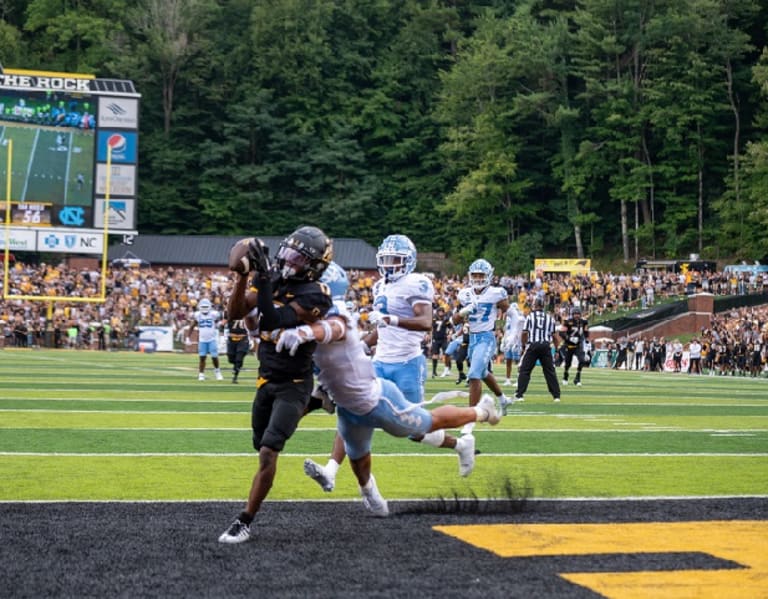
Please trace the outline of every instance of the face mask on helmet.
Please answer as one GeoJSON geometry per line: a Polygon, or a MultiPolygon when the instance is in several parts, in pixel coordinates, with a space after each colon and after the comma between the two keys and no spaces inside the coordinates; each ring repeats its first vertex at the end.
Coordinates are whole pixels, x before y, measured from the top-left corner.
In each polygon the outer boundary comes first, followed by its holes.
{"type": "Polygon", "coordinates": [[[276,257],[281,270],[281,274],[284,279],[295,278],[301,278],[301,276],[308,267],[310,262],[309,258],[293,248],[283,245],[279,249],[276,257]]]}
{"type": "Polygon", "coordinates": [[[212,306],[210,301],[208,300],[203,300],[199,303],[198,307],[201,313],[206,314],[211,310],[212,306]]]}
{"type": "Polygon", "coordinates": [[[276,256],[276,263],[283,279],[310,280],[318,280],[325,270],[332,259],[332,243],[318,227],[305,226],[299,228],[282,242],[276,256]]]}
{"type": "Polygon", "coordinates": [[[471,264],[468,270],[469,281],[471,286],[476,292],[480,292],[490,285],[493,273],[493,269],[489,262],[480,258],[471,264]]]}
{"type": "Polygon", "coordinates": [[[403,235],[391,235],[384,239],[377,252],[376,256],[378,269],[381,276],[388,281],[395,281],[405,275],[411,273],[415,269],[417,256],[416,249],[414,245],[409,238],[403,235]]]}

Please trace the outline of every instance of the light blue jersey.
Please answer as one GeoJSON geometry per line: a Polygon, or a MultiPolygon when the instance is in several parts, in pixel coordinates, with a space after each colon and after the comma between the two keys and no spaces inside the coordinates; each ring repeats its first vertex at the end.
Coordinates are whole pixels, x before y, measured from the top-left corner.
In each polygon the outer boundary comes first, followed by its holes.
{"type": "Polygon", "coordinates": [[[495,356],[497,347],[494,329],[500,312],[498,304],[508,299],[508,294],[504,288],[490,285],[478,293],[471,287],[464,288],[459,291],[458,298],[461,307],[473,305],[475,310],[466,318],[470,333],[470,341],[467,354],[470,365],[468,379],[484,379],[489,373],[489,365],[495,356]]]}
{"type": "MultiPolygon", "coordinates": [[[[413,331],[395,326],[379,327],[374,363],[377,376],[393,381],[407,399],[413,403],[420,403],[423,398],[423,387],[426,381],[427,365],[422,349],[423,331],[413,331]]],[[[416,273],[409,273],[391,282],[385,282],[382,278],[374,286],[374,308],[384,314],[394,315],[400,318],[412,318],[414,314],[414,305],[425,304],[431,306],[434,298],[434,288],[429,278],[424,275],[416,273]]]]}

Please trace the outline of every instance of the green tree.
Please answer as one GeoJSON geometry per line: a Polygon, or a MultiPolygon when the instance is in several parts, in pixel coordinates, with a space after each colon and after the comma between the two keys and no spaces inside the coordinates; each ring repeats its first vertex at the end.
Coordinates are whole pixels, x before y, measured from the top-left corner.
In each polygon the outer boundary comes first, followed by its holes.
{"type": "Polygon", "coordinates": [[[30,47],[26,68],[83,73],[98,73],[103,64],[110,59],[109,40],[120,33],[122,26],[122,16],[127,10],[125,0],[31,0],[26,7],[26,20],[23,27],[29,35],[27,39],[30,47]]]}

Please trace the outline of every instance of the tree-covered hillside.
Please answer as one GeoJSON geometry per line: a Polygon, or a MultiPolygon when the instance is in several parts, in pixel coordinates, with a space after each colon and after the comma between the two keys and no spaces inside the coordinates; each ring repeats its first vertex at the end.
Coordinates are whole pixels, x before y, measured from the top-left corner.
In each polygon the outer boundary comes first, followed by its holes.
{"type": "Polygon", "coordinates": [[[592,257],[612,253],[629,264],[640,257],[760,258],[768,254],[768,110],[768,53],[766,43],[767,4],[758,0],[82,0],[6,0],[0,3],[0,63],[9,67],[82,72],[134,80],[141,95],[139,231],[149,233],[283,234],[302,223],[315,223],[334,236],[361,237],[374,244],[392,231],[409,235],[421,251],[447,252],[461,268],[481,254],[507,273],[528,270],[534,256],[592,257]]]}

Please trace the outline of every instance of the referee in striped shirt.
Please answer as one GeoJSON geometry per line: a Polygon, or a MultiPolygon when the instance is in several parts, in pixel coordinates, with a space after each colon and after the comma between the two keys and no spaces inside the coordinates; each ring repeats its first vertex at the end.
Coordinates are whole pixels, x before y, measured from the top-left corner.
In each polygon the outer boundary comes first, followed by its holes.
{"type": "Polygon", "coordinates": [[[530,375],[538,359],[542,367],[549,392],[555,402],[560,402],[560,388],[553,361],[551,347],[556,326],[554,317],[544,311],[544,298],[537,296],[533,303],[533,310],[527,316],[523,325],[522,336],[523,354],[520,361],[515,396],[516,401],[522,400],[530,381],[530,375]]]}

